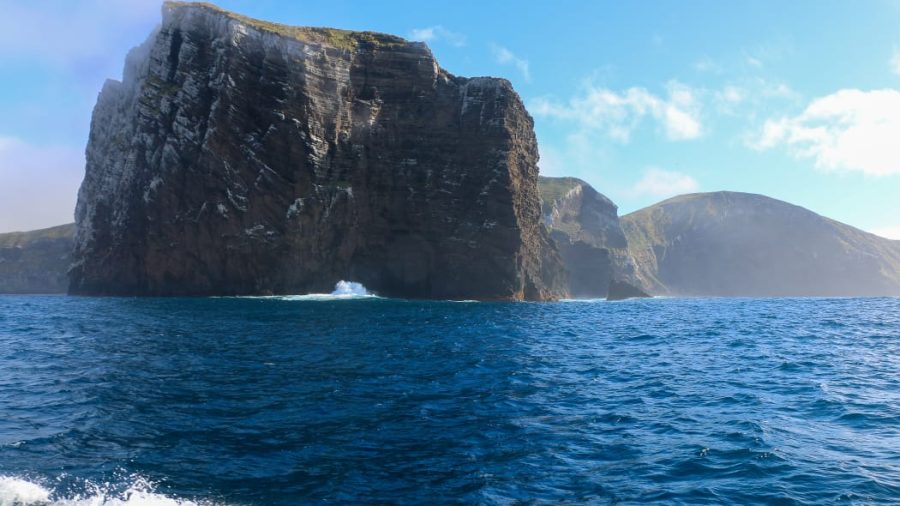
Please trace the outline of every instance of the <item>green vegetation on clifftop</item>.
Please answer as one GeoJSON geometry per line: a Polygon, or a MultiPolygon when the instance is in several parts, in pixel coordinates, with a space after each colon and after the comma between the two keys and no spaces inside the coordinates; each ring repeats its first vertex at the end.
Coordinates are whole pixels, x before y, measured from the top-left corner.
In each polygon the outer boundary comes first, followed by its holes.
{"type": "Polygon", "coordinates": [[[368,44],[376,46],[389,47],[403,46],[409,44],[407,40],[393,35],[366,31],[356,31],[319,27],[304,27],[280,24],[256,19],[229,11],[212,4],[203,2],[167,1],[163,4],[165,9],[172,10],[183,8],[196,8],[207,9],[221,14],[253,28],[306,42],[321,44],[345,50],[354,50],[362,44],[368,44]]]}
{"type": "Polygon", "coordinates": [[[538,184],[542,202],[546,206],[560,199],[571,190],[581,184],[587,184],[579,179],[572,177],[548,177],[540,176],[538,184]]]}

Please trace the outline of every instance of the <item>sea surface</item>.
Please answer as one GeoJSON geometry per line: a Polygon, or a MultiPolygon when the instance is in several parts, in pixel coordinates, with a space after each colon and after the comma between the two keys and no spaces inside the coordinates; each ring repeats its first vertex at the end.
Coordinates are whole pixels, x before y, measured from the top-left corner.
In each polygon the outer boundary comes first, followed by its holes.
{"type": "Polygon", "coordinates": [[[543,303],[418,302],[355,296],[352,290],[341,296],[180,299],[83,298],[56,296],[0,296],[0,505],[97,505],[507,504],[900,504],[900,299],[669,299],[543,303]]]}

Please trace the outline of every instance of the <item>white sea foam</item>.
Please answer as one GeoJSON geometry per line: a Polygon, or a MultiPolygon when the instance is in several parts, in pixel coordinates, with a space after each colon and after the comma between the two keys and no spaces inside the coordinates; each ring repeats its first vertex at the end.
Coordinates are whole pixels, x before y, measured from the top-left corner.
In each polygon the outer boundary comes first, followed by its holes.
{"type": "Polygon", "coordinates": [[[39,485],[23,479],[5,476],[0,476],[0,506],[18,506],[48,504],[50,496],[50,491],[39,485]]]}
{"type": "Polygon", "coordinates": [[[92,491],[88,494],[69,497],[57,497],[53,491],[40,484],[21,478],[0,475],[0,506],[215,506],[213,502],[204,501],[198,502],[170,497],[155,491],[152,483],[142,478],[134,478],[127,487],[115,487],[108,484],[104,486],[88,486],[92,491]]]}
{"type": "Polygon", "coordinates": [[[335,290],[330,294],[333,296],[368,296],[369,293],[365,287],[361,283],[341,280],[335,286],[335,290]]]}
{"type": "Polygon", "coordinates": [[[342,280],[335,284],[335,289],[330,293],[314,293],[302,295],[251,296],[221,297],[212,297],[215,298],[265,299],[292,301],[321,301],[340,300],[370,298],[382,298],[370,292],[361,283],[342,280]]]}
{"type": "Polygon", "coordinates": [[[379,298],[374,294],[370,293],[365,286],[358,282],[340,280],[335,286],[334,290],[330,293],[299,295],[279,296],[274,298],[282,300],[296,301],[315,300],[340,300],[370,298],[379,298]]]}
{"type": "Polygon", "coordinates": [[[605,298],[591,298],[569,299],[560,299],[559,302],[568,303],[599,303],[614,302],[637,301],[644,301],[658,299],[670,298],[672,297],[651,296],[653,297],[635,298],[631,298],[619,300],[610,301],[605,298]]]}

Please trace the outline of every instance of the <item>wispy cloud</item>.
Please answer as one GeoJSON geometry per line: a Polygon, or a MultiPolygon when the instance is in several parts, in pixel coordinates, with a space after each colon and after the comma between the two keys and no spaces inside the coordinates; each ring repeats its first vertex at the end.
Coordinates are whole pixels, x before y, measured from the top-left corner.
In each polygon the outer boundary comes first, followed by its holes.
{"type": "Polygon", "coordinates": [[[507,48],[493,44],[492,51],[496,61],[502,65],[511,65],[517,68],[526,82],[531,82],[531,75],[528,60],[519,57],[507,48]]]}
{"type": "Polygon", "coordinates": [[[435,25],[430,27],[420,28],[416,28],[410,31],[408,39],[430,43],[443,40],[455,47],[463,47],[466,43],[466,35],[449,30],[441,25],[435,25]]]}
{"type": "Polygon", "coordinates": [[[530,108],[535,115],[575,122],[585,132],[601,134],[621,143],[627,143],[644,118],[652,118],[660,124],[667,139],[677,141],[699,138],[703,131],[699,116],[700,106],[693,88],[672,80],[667,86],[667,96],[663,97],[653,94],[644,88],[634,87],[618,92],[607,88],[588,85],[582,93],[563,103],[550,98],[538,98],[531,101],[530,108]]]}
{"type": "Polygon", "coordinates": [[[762,69],[772,63],[781,61],[787,56],[793,53],[793,44],[790,39],[780,39],[778,40],[771,40],[748,47],[744,47],[742,51],[742,62],[745,68],[756,70],[762,69]]]}
{"type": "Polygon", "coordinates": [[[780,147],[786,148],[796,158],[811,159],[816,167],[825,170],[843,170],[856,171],[875,176],[900,174],[900,151],[897,147],[897,134],[900,130],[900,91],[892,89],[865,91],[854,89],[844,89],[814,100],[799,115],[768,119],[757,134],[749,143],[753,149],[764,150],[780,147]]]}
{"type": "Polygon", "coordinates": [[[704,57],[699,60],[695,62],[693,66],[696,71],[706,73],[718,74],[723,72],[723,69],[721,65],[717,63],[709,57],[704,57]]]}
{"type": "Polygon", "coordinates": [[[762,68],[764,65],[762,61],[758,58],[750,55],[745,55],[745,61],[748,66],[756,68],[762,68]]]}
{"type": "Polygon", "coordinates": [[[890,68],[893,73],[900,76],[900,48],[895,47],[892,54],[891,58],[889,62],[890,68]]]}
{"type": "Polygon", "coordinates": [[[677,195],[696,192],[699,188],[698,182],[690,176],[679,172],[669,171],[654,167],[651,167],[644,171],[643,176],[632,186],[631,191],[632,195],[637,196],[650,196],[656,198],[665,198],[677,195]]]}
{"type": "Polygon", "coordinates": [[[34,145],[13,137],[0,137],[0,232],[47,227],[72,222],[77,189],[83,176],[84,158],[82,149],[68,146],[54,146],[34,145]]]}

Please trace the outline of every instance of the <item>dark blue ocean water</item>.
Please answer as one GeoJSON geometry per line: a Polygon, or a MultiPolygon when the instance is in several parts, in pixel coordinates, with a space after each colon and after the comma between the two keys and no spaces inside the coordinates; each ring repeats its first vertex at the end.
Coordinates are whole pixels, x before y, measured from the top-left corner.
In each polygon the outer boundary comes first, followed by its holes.
{"type": "Polygon", "coordinates": [[[216,504],[277,505],[317,503],[494,504],[833,504],[900,503],[900,299],[661,299],[618,302],[508,303],[415,302],[377,299],[331,300],[237,299],[136,299],[0,296],[0,504],[216,504]]]}

